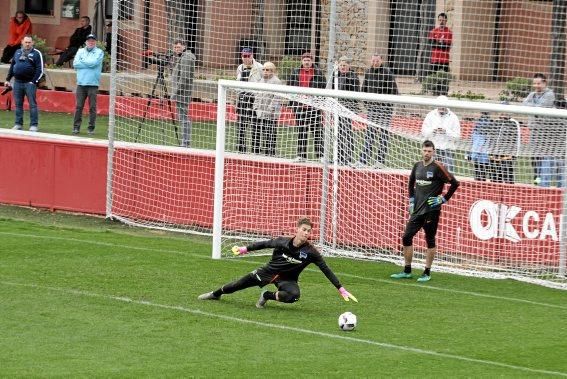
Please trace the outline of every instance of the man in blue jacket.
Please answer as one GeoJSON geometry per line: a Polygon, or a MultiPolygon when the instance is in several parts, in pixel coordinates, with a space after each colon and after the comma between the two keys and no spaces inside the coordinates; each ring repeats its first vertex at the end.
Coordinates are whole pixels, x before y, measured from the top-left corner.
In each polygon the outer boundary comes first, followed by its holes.
{"type": "Polygon", "coordinates": [[[31,36],[25,36],[22,41],[22,48],[16,51],[12,60],[6,80],[5,84],[6,88],[10,86],[10,80],[14,78],[13,88],[14,92],[13,95],[16,108],[14,130],[21,130],[23,127],[23,111],[24,95],[28,99],[30,114],[30,131],[34,132],[38,131],[38,111],[36,99],[36,92],[38,83],[43,75],[43,58],[41,52],[33,48],[34,42],[31,36]]]}
{"type": "Polygon", "coordinates": [[[76,107],[73,124],[73,134],[79,134],[82,121],[82,112],[87,96],[89,100],[89,117],[88,134],[93,134],[95,127],[97,107],[97,96],[104,56],[104,51],[96,46],[97,40],[95,34],[88,34],[86,41],[86,46],[78,50],[73,62],[73,66],[77,72],[76,107]]]}

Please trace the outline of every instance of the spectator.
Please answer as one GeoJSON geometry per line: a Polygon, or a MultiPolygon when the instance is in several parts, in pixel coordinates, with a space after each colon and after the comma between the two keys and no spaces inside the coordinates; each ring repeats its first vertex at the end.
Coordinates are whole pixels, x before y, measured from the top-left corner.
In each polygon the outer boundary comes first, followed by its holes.
{"type": "MultiPolygon", "coordinates": [[[[377,166],[384,166],[388,149],[389,135],[389,130],[393,113],[394,106],[390,103],[376,102],[366,102],[368,114],[368,120],[373,123],[368,125],[366,132],[364,144],[364,149],[360,157],[360,165],[368,165],[372,161],[374,145],[377,136],[378,138],[378,156],[376,162],[377,166]]],[[[394,76],[385,65],[380,54],[373,54],[371,58],[370,67],[365,72],[361,91],[367,93],[398,95],[399,91],[394,76]]]]}
{"type": "MultiPolygon", "coordinates": [[[[297,157],[295,161],[302,161],[307,159],[308,135],[309,131],[313,132],[315,157],[322,160],[323,154],[323,132],[321,122],[321,112],[315,108],[300,102],[292,102],[291,105],[295,115],[295,119],[298,129],[297,157]]],[[[311,53],[302,54],[301,67],[293,69],[287,85],[294,86],[316,88],[326,88],[326,79],[322,72],[314,63],[311,53]]]]}
{"type": "Polygon", "coordinates": [[[428,39],[432,47],[431,49],[430,68],[431,73],[439,71],[449,72],[450,55],[450,51],[452,43],[452,31],[446,26],[447,22],[447,15],[441,12],[438,16],[438,20],[439,26],[431,30],[428,35],[428,39]]]}
{"type": "Polygon", "coordinates": [[[501,115],[498,119],[494,121],[491,130],[491,134],[489,140],[490,168],[491,179],[493,182],[502,183],[514,184],[515,180],[514,175],[514,165],[519,153],[520,143],[521,139],[519,122],[507,115],[501,115]]]}
{"type": "MultiPolygon", "coordinates": [[[[236,109],[238,117],[238,133],[237,148],[239,152],[244,153],[246,152],[246,136],[247,130],[252,128],[255,123],[254,118],[254,111],[253,107],[254,103],[254,94],[251,92],[243,91],[238,94],[238,100],[236,109]]],[[[243,48],[241,51],[242,64],[238,65],[236,78],[238,81],[257,82],[262,79],[262,71],[263,67],[261,63],[257,62],[254,58],[252,49],[248,48],[243,48]]]]}
{"type": "MultiPolygon", "coordinates": [[[[440,107],[429,112],[423,122],[421,131],[425,139],[433,141],[436,148],[436,153],[439,159],[447,168],[449,172],[454,172],[455,168],[454,163],[454,150],[456,146],[456,142],[460,139],[461,134],[459,118],[449,109],[445,107],[440,107]]],[[[437,99],[440,103],[448,100],[446,96],[438,96],[437,99]]]]}
{"type": "Polygon", "coordinates": [[[87,15],[80,18],[80,27],[76,28],[74,32],[71,36],[69,45],[65,51],[59,56],[59,58],[55,64],[58,66],[63,66],[67,62],[72,60],[77,52],[84,44],[88,35],[90,35],[92,28],[90,24],[90,19],[87,15]]]}
{"type": "Polygon", "coordinates": [[[5,86],[10,86],[10,80],[14,77],[13,90],[13,95],[16,108],[14,130],[21,130],[23,127],[23,111],[24,95],[28,99],[30,114],[30,131],[34,132],[38,132],[38,111],[36,99],[36,92],[38,83],[43,75],[43,58],[41,52],[33,47],[34,42],[31,36],[25,36],[22,41],[22,48],[16,51],[12,60],[6,80],[5,86]]]}
{"type": "Polygon", "coordinates": [[[172,63],[173,67],[171,76],[172,82],[172,98],[176,103],[177,117],[182,129],[182,137],[181,146],[186,147],[191,147],[192,131],[192,124],[189,113],[189,105],[191,101],[191,93],[192,95],[196,56],[189,50],[184,42],[179,40],[174,42],[174,53],[172,63]]]}
{"type": "MultiPolygon", "coordinates": [[[[556,140],[557,134],[550,120],[540,116],[530,116],[528,120],[528,126],[530,130],[530,145],[532,149],[532,165],[534,169],[534,185],[550,186],[550,172],[557,162],[553,155],[553,150],[554,144],[551,142],[556,140]]],[[[555,96],[552,90],[547,87],[547,80],[545,75],[541,73],[536,73],[533,77],[532,83],[534,91],[530,93],[523,102],[523,105],[535,107],[542,107],[551,108],[554,106],[555,96]]]]}
{"type": "MultiPolygon", "coordinates": [[[[253,108],[255,112],[255,125],[252,130],[252,143],[254,154],[262,153],[271,156],[275,156],[277,139],[276,125],[281,109],[281,100],[279,96],[274,93],[268,92],[258,92],[255,97],[253,108]]],[[[276,74],[276,66],[271,62],[266,62],[263,66],[263,76],[259,83],[264,83],[276,85],[283,84],[276,74]]]]}
{"type": "Polygon", "coordinates": [[[14,17],[11,18],[9,24],[9,33],[8,42],[5,48],[4,48],[2,56],[0,60],[3,63],[10,63],[12,58],[17,50],[21,47],[23,38],[27,35],[31,35],[32,31],[32,25],[31,21],[27,15],[22,11],[17,11],[14,17]]]}
{"type": "Polygon", "coordinates": [[[105,50],[109,55],[111,54],[112,38],[112,21],[110,21],[107,25],[106,23],[105,32],[105,50]]]}
{"type": "MultiPolygon", "coordinates": [[[[348,165],[353,163],[352,159],[354,151],[354,134],[351,119],[343,116],[339,116],[338,131],[338,152],[337,163],[340,165],[348,165]]],[[[344,56],[339,59],[338,66],[338,72],[333,74],[333,85],[335,89],[346,91],[358,91],[360,85],[358,77],[354,71],[350,69],[349,59],[344,56]]],[[[339,99],[338,102],[356,114],[358,109],[358,101],[350,99],[339,99]]]]}
{"type": "Polygon", "coordinates": [[[89,101],[89,117],[88,134],[93,134],[95,128],[97,108],[97,97],[104,56],[104,52],[96,46],[97,40],[95,35],[89,34],[86,40],[86,47],[79,49],[73,61],[73,66],[77,73],[76,106],[73,123],[73,134],[79,134],[81,125],[83,108],[87,97],[89,101]]]}
{"type": "Polygon", "coordinates": [[[482,113],[480,117],[475,124],[473,129],[471,138],[472,140],[470,159],[473,163],[474,173],[474,179],[480,181],[488,181],[490,178],[490,158],[488,153],[489,149],[489,141],[490,129],[492,125],[492,121],[487,111],[482,113]]]}

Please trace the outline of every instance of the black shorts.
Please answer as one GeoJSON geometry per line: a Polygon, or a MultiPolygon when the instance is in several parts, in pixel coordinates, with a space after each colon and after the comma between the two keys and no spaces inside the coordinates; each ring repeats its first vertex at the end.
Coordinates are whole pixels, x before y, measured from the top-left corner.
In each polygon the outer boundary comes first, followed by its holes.
{"type": "Polygon", "coordinates": [[[421,228],[423,228],[428,249],[436,246],[435,239],[441,212],[439,209],[435,211],[431,211],[424,214],[411,216],[406,226],[403,237],[403,246],[412,246],[412,242],[413,238],[421,228]]]}
{"type": "Polygon", "coordinates": [[[259,287],[263,287],[269,284],[273,284],[279,289],[286,290],[279,287],[281,286],[287,286],[287,283],[294,283],[297,287],[298,277],[294,275],[283,275],[278,273],[276,274],[272,271],[266,270],[265,266],[264,266],[251,272],[251,276],[257,280],[259,287]]]}

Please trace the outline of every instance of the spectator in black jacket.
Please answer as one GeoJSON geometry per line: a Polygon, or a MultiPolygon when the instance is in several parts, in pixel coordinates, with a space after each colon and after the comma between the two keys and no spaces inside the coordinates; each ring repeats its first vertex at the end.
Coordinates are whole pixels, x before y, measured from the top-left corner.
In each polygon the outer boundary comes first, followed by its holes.
{"type": "MultiPolygon", "coordinates": [[[[392,103],[377,102],[366,102],[368,114],[368,118],[374,125],[368,125],[366,133],[364,147],[363,151],[360,157],[360,165],[367,165],[371,164],[376,137],[378,137],[378,156],[376,162],[376,166],[382,166],[385,162],[388,148],[389,134],[389,130],[393,113],[394,107],[392,103]]],[[[380,54],[373,54],[371,58],[370,67],[365,72],[361,92],[370,93],[394,95],[400,94],[394,76],[385,65],[380,54]]]]}
{"type": "Polygon", "coordinates": [[[43,58],[41,52],[33,47],[34,42],[31,36],[25,36],[22,41],[22,48],[16,51],[12,60],[6,80],[5,85],[6,87],[10,86],[10,80],[14,77],[13,90],[13,95],[16,108],[14,130],[21,130],[23,127],[23,111],[24,95],[28,99],[30,114],[30,131],[34,132],[38,131],[38,111],[36,99],[36,92],[38,83],[43,75],[43,58]]]}
{"type": "MultiPolygon", "coordinates": [[[[348,165],[353,163],[352,159],[354,150],[354,136],[351,119],[340,115],[338,127],[338,154],[337,161],[339,165],[348,165]]],[[[354,71],[350,69],[349,59],[344,56],[339,59],[338,66],[338,70],[333,76],[333,88],[345,91],[358,91],[360,86],[358,77],[354,71]]],[[[339,99],[339,103],[356,114],[358,110],[358,101],[350,99],[339,99]]]]}
{"type": "Polygon", "coordinates": [[[72,60],[77,52],[84,44],[88,35],[91,34],[92,28],[90,24],[90,19],[87,15],[80,18],[80,27],[76,29],[71,36],[69,45],[65,51],[61,54],[59,58],[55,64],[58,66],[63,66],[65,62],[72,60]]]}
{"type": "MultiPolygon", "coordinates": [[[[315,157],[322,160],[323,154],[323,132],[321,122],[321,111],[315,108],[300,102],[292,102],[290,105],[294,111],[296,124],[298,128],[297,161],[302,161],[307,159],[307,149],[308,143],[307,139],[309,130],[313,133],[315,157]]],[[[287,84],[293,86],[317,88],[326,88],[326,80],[322,72],[313,62],[313,56],[309,53],[302,54],[302,63],[301,67],[294,69],[289,79],[287,84]]]]}

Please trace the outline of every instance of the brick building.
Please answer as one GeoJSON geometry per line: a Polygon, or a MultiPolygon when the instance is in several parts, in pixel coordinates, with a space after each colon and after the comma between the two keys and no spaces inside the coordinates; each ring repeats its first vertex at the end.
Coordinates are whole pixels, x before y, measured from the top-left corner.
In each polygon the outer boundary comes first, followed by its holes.
{"type": "MultiPolygon", "coordinates": [[[[335,51],[335,58],[345,54],[353,59],[353,67],[361,72],[371,52],[381,52],[398,75],[416,75],[427,58],[426,31],[434,25],[437,12],[447,12],[450,26],[454,34],[454,41],[451,53],[451,71],[457,79],[476,81],[501,81],[517,76],[529,77],[535,71],[549,72],[552,38],[551,30],[552,2],[524,0],[450,0],[446,1],[374,0],[337,0],[335,51]]],[[[179,38],[187,40],[197,56],[201,69],[233,69],[238,60],[237,50],[244,45],[255,47],[260,60],[271,60],[279,63],[284,56],[297,57],[305,50],[315,50],[322,65],[326,66],[329,38],[330,0],[254,0],[250,1],[190,0],[167,1],[163,0],[122,0],[119,11],[120,55],[121,68],[133,71],[143,68],[142,52],[146,50],[166,51],[173,40],[179,38]]],[[[34,33],[46,39],[51,47],[59,35],[71,35],[79,20],[62,17],[62,9],[71,2],[79,5],[80,14],[93,17],[96,0],[51,0],[47,1],[3,0],[9,10],[0,24],[0,45],[4,47],[8,28],[7,18],[17,10],[39,4],[42,14],[28,12],[33,23],[34,33]]],[[[112,11],[112,0],[104,0],[108,19],[112,11]]]]}

